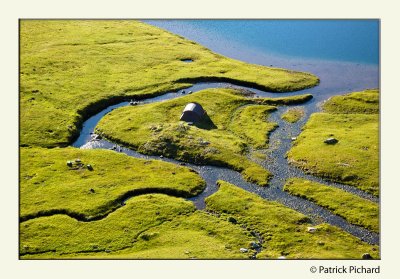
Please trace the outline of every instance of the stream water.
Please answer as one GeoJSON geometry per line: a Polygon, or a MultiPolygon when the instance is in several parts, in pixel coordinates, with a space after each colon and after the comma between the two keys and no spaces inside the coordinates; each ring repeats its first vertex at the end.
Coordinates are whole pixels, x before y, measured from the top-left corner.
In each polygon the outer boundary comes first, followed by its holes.
{"type": "MultiPolygon", "coordinates": [[[[196,171],[206,182],[206,189],[200,194],[190,199],[200,211],[205,208],[204,199],[217,191],[216,180],[223,180],[236,185],[250,192],[255,193],[265,199],[277,201],[310,217],[314,224],[325,222],[337,226],[367,242],[373,244],[379,244],[379,235],[358,226],[352,225],[342,218],[319,206],[309,201],[293,196],[282,190],[286,179],[293,177],[300,177],[336,187],[373,201],[378,202],[377,198],[353,187],[327,181],[304,173],[299,169],[288,164],[285,155],[291,145],[291,137],[296,136],[300,133],[302,126],[310,114],[318,110],[318,102],[312,100],[304,104],[300,105],[306,113],[302,120],[294,124],[288,124],[279,117],[288,107],[279,107],[277,111],[270,114],[270,121],[276,122],[279,126],[270,136],[270,148],[264,151],[267,156],[266,160],[258,162],[274,175],[268,187],[261,187],[245,181],[238,172],[226,168],[211,166],[201,166],[185,163],[186,166],[196,171]]],[[[83,125],[82,131],[78,139],[72,145],[84,149],[102,148],[107,149],[113,149],[117,152],[122,152],[132,157],[160,160],[176,164],[182,163],[170,158],[161,158],[157,156],[147,156],[105,140],[92,140],[92,135],[97,124],[104,115],[116,108],[129,105],[129,102],[122,102],[107,108],[87,120],[83,125]]],[[[226,83],[199,83],[185,89],[186,92],[191,91],[195,92],[207,88],[216,88],[231,87],[245,89],[253,91],[256,97],[276,97],[298,95],[303,91],[279,94],[266,92],[252,88],[226,83]]],[[[168,100],[182,96],[181,92],[170,92],[157,97],[141,100],[138,105],[168,100]]]]}

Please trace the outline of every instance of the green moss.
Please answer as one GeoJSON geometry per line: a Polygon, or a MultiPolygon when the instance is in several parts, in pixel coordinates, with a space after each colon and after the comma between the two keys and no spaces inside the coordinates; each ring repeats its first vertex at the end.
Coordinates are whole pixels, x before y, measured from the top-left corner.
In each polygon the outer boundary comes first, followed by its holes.
{"type": "Polygon", "coordinates": [[[219,189],[217,192],[206,199],[207,209],[228,216],[233,216],[237,221],[239,225],[243,225],[259,233],[264,240],[262,252],[256,256],[259,258],[277,258],[282,255],[288,258],[315,259],[361,259],[362,254],[370,253],[374,259],[379,257],[378,247],[373,245],[369,245],[336,227],[326,224],[322,224],[314,226],[317,230],[313,233],[307,232],[307,227],[312,226],[308,221],[307,217],[278,203],[264,200],[260,197],[254,194],[248,192],[226,182],[219,181],[219,189]]]}
{"type": "Polygon", "coordinates": [[[20,187],[20,216],[22,220],[40,215],[47,215],[55,213],[66,213],[81,219],[91,219],[103,216],[121,205],[123,199],[131,195],[153,192],[166,193],[177,196],[188,197],[198,195],[205,187],[205,181],[190,169],[172,164],[154,160],[145,160],[133,158],[126,155],[107,150],[83,150],[72,148],[55,149],[27,148],[21,148],[20,187]],[[81,166],[74,162],[72,167],[67,166],[67,161],[81,160],[81,166]],[[87,169],[86,164],[92,165],[93,170],[87,169]]]}
{"type": "Polygon", "coordinates": [[[142,97],[158,95],[171,90],[176,90],[201,80],[221,80],[244,84],[275,92],[292,91],[314,86],[318,83],[318,78],[311,74],[247,64],[218,55],[193,42],[155,27],[134,20],[22,20],[20,26],[20,88],[21,146],[40,146],[45,147],[66,146],[77,136],[80,126],[85,118],[109,105],[130,97],[142,97]],[[183,63],[182,59],[193,59],[192,63],[183,63]]]}
{"type": "Polygon", "coordinates": [[[67,216],[58,215],[26,221],[20,225],[20,253],[23,258],[144,258],[168,259],[203,258],[248,258],[248,254],[239,253],[240,247],[247,247],[253,237],[240,227],[211,215],[196,211],[192,203],[181,199],[159,194],[152,194],[133,198],[123,207],[112,213],[105,219],[93,222],[79,222],[67,216]]]}
{"type": "Polygon", "coordinates": [[[303,94],[301,95],[291,96],[287,97],[269,98],[258,98],[254,101],[256,102],[263,105],[291,105],[304,103],[312,99],[314,97],[310,94],[303,94]]]}
{"type": "MultiPolygon", "coordinates": [[[[165,102],[119,108],[106,115],[95,128],[108,138],[139,150],[141,153],[162,155],[199,164],[210,164],[229,167],[241,172],[247,180],[265,186],[270,176],[269,172],[260,166],[245,157],[249,144],[243,136],[242,132],[238,135],[231,131],[233,115],[238,108],[255,101],[237,94],[234,89],[209,89],[171,100],[165,102]],[[199,123],[192,126],[178,120],[184,107],[189,102],[199,102],[207,112],[207,117],[199,123]]],[[[258,115],[273,108],[270,107],[256,106],[258,115]]],[[[252,122],[252,118],[241,118],[243,124],[247,121],[252,122]]],[[[263,127],[267,129],[271,124],[266,123],[263,127]]],[[[251,129],[250,124],[246,124],[247,130],[251,129]]],[[[264,135],[269,131],[265,130],[264,135]]],[[[259,118],[258,122],[263,121],[259,118]]]]}
{"type": "Polygon", "coordinates": [[[238,109],[234,115],[231,122],[229,127],[231,131],[243,138],[250,144],[255,148],[267,148],[268,136],[278,125],[275,123],[268,122],[267,118],[270,112],[276,110],[276,107],[263,105],[255,105],[251,106],[246,106],[238,109]]]}
{"type": "Polygon", "coordinates": [[[379,136],[378,132],[379,120],[379,116],[375,114],[340,114],[314,113],[309,119],[302,132],[297,138],[293,147],[288,153],[288,157],[290,162],[316,175],[328,178],[334,181],[351,185],[377,196],[379,195],[379,136]],[[339,140],[337,144],[331,145],[324,143],[325,139],[333,137],[339,140]]]}
{"type": "Polygon", "coordinates": [[[304,198],[314,202],[317,204],[330,210],[334,213],[342,217],[352,224],[359,225],[376,232],[379,232],[379,206],[375,203],[339,189],[314,182],[298,178],[288,179],[283,189],[291,194],[304,198]]]}
{"type": "Polygon", "coordinates": [[[286,112],[282,114],[281,118],[286,121],[292,123],[294,123],[300,120],[304,115],[304,113],[305,113],[303,108],[289,108],[286,112]]]}
{"type": "Polygon", "coordinates": [[[359,92],[355,92],[341,96],[335,96],[329,99],[323,106],[323,110],[330,113],[351,114],[375,114],[379,113],[379,89],[371,89],[359,92]]]}

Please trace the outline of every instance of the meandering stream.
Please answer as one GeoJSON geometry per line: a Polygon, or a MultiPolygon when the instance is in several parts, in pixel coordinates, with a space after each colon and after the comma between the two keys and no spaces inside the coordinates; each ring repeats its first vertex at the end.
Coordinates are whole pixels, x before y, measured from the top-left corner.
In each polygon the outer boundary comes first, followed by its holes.
{"type": "MultiPolygon", "coordinates": [[[[331,182],[305,173],[296,167],[289,165],[285,155],[291,146],[291,137],[297,137],[310,114],[318,111],[320,102],[339,92],[319,94],[316,88],[288,93],[270,93],[255,89],[227,83],[220,83],[210,82],[208,83],[198,83],[184,90],[195,92],[204,89],[230,87],[245,89],[253,91],[256,97],[280,97],[297,95],[305,93],[314,93],[314,98],[305,104],[297,105],[305,110],[305,115],[301,120],[294,124],[283,121],[280,116],[287,108],[287,106],[281,106],[275,111],[270,114],[269,121],[278,123],[279,127],[270,134],[270,148],[262,151],[266,154],[266,159],[258,162],[272,173],[273,177],[268,187],[261,187],[245,181],[238,172],[225,168],[207,165],[201,166],[185,163],[186,166],[196,171],[206,182],[206,189],[200,194],[189,199],[194,203],[199,210],[203,210],[205,206],[204,199],[217,191],[216,180],[224,180],[256,194],[265,199],[278,202],[308,216],[314,224],[325,222],[338,227],[371,244],[379,244],[379,234],[367,230],[361,227],[350,224],[342,218],[319,206],[312,202],[291,195],[283,191],[283,185],[288,178],[299,177],[339,188],[375,202],[379,202],[379,199],[353,187],[331,182]]],[[[99,140],[92,140],[92,134],[98,122],[108,113],[116,108],[129,105],[127,101],[108,107],[85,121],[79,137],[72,146],[84,149],[92,149],[97,148],[110,149],[114,147],[116,152],[122,152],[133,157],[166,161],[175,164],[183,163],[170,158],[161,158],[157,156],[148,156],[121,146],[117,146],[113,143],[103,139],[99,140]]],[[[139,105],[149,103],[160,102],[183,96],[180,92],[170,92],[157,97],[140,100],[139,105]]]]}

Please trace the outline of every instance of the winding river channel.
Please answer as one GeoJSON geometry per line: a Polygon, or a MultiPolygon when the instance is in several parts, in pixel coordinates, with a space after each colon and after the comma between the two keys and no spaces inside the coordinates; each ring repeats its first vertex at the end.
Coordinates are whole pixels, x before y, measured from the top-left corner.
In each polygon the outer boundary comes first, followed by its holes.
{"type": "MultiPolygon", "coordinates": [[[[269,149],[261,151],[266,154],[266,159],[257,162],[272,173],[273,177],[267,187],[261,187],[245,181],[239,173],[230,169],[208,165],[202,166],[185,163],[186,166],[196,171],[206,182],[206,188],[200,195],[187,199],[194,203],[199,210],[204,210],[205,206],[204,199],[217,191],[216,180],[223,180],[234,184],[267,200],[276,201],[308,216],[314,224],[325,222],[338,227],[370,244],[379,244],[379,234],[367,230],[361,227],[350,224],[342,218],[319,206],[314,203],[298,197],[293,196],[283,190],[284,183],[288,178],[299,177],[331,186],[336,187],[359,196],[378,203],[379,199],[353,187],[328,181],[305,173],[300,169],[288,164],[285,154],[291,148],[291,138],[296,136],[301,132],[301,128],[306,122],[311,114],[320,110],[320,104],[331,96],[344,93],[342,90],[324,90],[324,86],[318,86],[314,88],[290,93],[271,93],[247,87],[240,86],[228,83],[208,82],[206,83],[198,83],[186,89],[186,92],[190,91],[194,93],[202,89],[231,87],[245,89],[253,91],[256,97],[281,97],[298,95],[306,93],[312,93],[314,98],[306,103],[299,105],[294,105],[289,107],[302,107],[305,111],[305,116],[296,123],[287,123],[281,119],[281,114],[287,110],[288,106],[281,106],[275,111],[270,114],[269,121],[278,123],[279,127],[270,134],[269,149]]],[[[129,105],[128,100],[108,107],[85,121],[78,139],[73,143],[74,147],[85,149],[101,148],[106,149],[112,149],[116,152],[122,152],[133,157],[160,160],[176,164],[183,164],[182,162],[169,158],[161,158],[157,156],[149,156],[141,154],[135,151],[103,139],[99,140],[93,140],[92,135],[97,124],[106,114],[116,108],[129,105]]],[[[169,92],[160,96],[140,100],[139,105],[163,101],[181,97],[181,91],[177,92],[169,92]]]]}

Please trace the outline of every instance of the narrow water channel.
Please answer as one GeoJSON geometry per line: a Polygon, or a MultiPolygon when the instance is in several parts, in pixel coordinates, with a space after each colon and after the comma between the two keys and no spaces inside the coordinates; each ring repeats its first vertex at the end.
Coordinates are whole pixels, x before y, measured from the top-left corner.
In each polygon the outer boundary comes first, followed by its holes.
{"type": "MultiPolygon", "coordinates": [[[[200,194],[190,199],[200,211],[205,208],[204,199],[217,191],[216,180],[224,180],[256,194],[265,199],[278,202],[308,216],[314,224],[325,222],[338,227],[371,244],[379,244],[379,234],[367,230],[358,226],[352,225],[342,218],[311,202],[291,195],[283,191],[283,185],[288,178],[299,177],[339,188],[375,202],[379,202],[377,198],[353,187],[331,182],[305,173],[301,170],[288,164],[285,155],[291,146],[291,137],[296,137],[311,114],[319,110],[319,103],[330,96],[338,94],[338,92],[318,95],[315,88],[301,91],[286,93],[271,93],[251,88],[225,83],[208,82],[196,84],[186,89],[185,92],[192,91],[193,93],[203,89],[231,87],[245,89],[253,91],[256,97],[277,97],[292,96],[312,92],[315,98],[304,104],[299,105],[305,110],[305,115],[299,122],[292,124],[282,120],[281,115],[287,108],[287,106],[278,107],[278,110],[270,114],[269,121],[276,122],[279,126],[270,136],[270,148],[262,151],[266,154],[266,159],[259,162],[262,166],[270,171],[274,175],[268,187],[261,187],[243,180],[242,176],[238,172],[225,168],[210,166],[201,166],[185,163],[186,166],[196,171],[206,182],[206,189],[200,194]]],[[[148,156],[115,144],[103,139],[93,141],[91,136],[98,122],[108,113],[116,108],[129,105],[128,101],[109,107],[85,121],[79,137],[72,146],[84,149],[92,149],[96,148],[111,149],[116,147],[116,152],[122,152],[132,157],[161,160],[176,164],[183,164],[179,161],[169,158],[161,158],[157,156],[148,156]]],[[[139,105],[168,100],[182,96],[181,91],[177,92],[170,92],[157,97],[140,100],[139,105]]]]}

